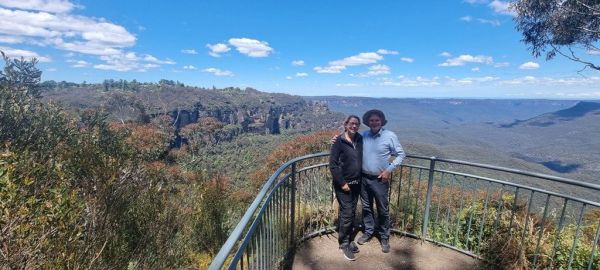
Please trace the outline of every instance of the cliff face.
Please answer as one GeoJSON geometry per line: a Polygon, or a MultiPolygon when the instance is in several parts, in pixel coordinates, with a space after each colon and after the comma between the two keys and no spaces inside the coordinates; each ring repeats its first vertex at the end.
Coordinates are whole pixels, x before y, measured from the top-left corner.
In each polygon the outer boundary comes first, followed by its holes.
{"type": "Polygon", "coordinates": [[[112,120],[121,122],[142,121],[150,121],[154,118],[166,115],[171,118],[171,124],[174,128],[176,137],[175,146],[179,145],[186,140],[180,134],[181,129],[191,124],[199,124],[205,119],[215,119],[222,128],[212,131],[209,140],[215,142],[232,139],[242,133],[279,134],[284,130],[306,131],[337,127],[342,119],[342,115],[330,112],[325,103],[306,101],[302,97],[276,93],[267,93],[248,88],[243,90],[237,88],[215,89],[211,90],[191,87],[156,85],[149,84],[136,91],[103,91],[102,87],[93,85],[48,91],[43,94],[45,99],[59,102],[71,109],[100,108],[106,110],[112,120]]]}

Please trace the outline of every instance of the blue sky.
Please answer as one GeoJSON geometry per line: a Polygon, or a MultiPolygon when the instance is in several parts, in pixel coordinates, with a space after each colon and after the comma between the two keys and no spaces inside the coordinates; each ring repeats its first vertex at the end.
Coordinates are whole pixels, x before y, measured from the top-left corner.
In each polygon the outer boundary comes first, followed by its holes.
{"type": "MultiPolygon", "coordinates": [[[[161,79],[177,80],[189,85],[208,87],[250,87],[269,92],[281,92],[299,95],[330,95],[384,97],[427,97],[600,99],[600,72],[590,71],[578,72],[583,66],[558,57],[550,61],[532,58],[516,29],[505,1],[470,0],[406,1],[128,1],[40,0],[0,0],[0,49],[12,57],[38,57],[44,80],[101,82],[105,79],[122,79],[155,82],[161,79]]],[[[579,52],[594,62],[600,60],[599,53],[579,52]]]]}

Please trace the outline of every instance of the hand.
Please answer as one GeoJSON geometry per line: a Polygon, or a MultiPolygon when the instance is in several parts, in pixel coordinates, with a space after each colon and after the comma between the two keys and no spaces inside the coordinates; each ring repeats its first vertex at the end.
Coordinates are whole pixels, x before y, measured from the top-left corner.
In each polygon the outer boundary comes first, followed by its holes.
{"type": "Polygon", "coordinates": [[[386,170],[385,170],[377,177],[380,178],[383,183],[387,183],[390,179],[391,175],[391,172],[389,172],[386,170]]]}
{"type": "Polygon", "coordinates": [[[342,186],[342,190],[345,192],[349,192],[350,190],[350,188],[348,184],[346,183],[342,186]]]}
{"type": "Polygon", "coordinates": [[[331,138],[330,143],[330,144],[334,144],[337,139],[340,135],[340,134],[336,135],[335,135],[331,138]]]}

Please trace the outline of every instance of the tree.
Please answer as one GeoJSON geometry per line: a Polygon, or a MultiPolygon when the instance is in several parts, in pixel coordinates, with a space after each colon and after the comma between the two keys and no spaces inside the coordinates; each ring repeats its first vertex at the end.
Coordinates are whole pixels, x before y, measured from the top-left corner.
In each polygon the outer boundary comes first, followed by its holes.
{"type": "Polygon", "coordinates": [[[571,60],[584,64],[584,68],[591,68],[600,72],[600,64],[592,62],[582,57],[576,48],[584,49],[587,54],[600,54],[598,43],[600,36],[600,2],[596,0],[519,0],[513,3],[513,8],[516,13],[515,21],[517,30],[521,32],[523,36],[522,41],[529,45],[533,56],[538,57],[544,53],[547,61],[559,54],[571,60]]]}

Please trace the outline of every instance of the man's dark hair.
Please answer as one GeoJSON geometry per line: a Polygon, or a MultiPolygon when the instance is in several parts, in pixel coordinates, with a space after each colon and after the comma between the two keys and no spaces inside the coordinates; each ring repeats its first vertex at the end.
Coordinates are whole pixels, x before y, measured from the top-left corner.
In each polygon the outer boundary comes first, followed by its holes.
{"type": "Polygon", "coordinates": [[[363,116],[363,123],[366,125],[368,125],[369,119],[372,115],[376,115],[380,117],[378,118],[381,118],[382,124],[382,126],[385,126],[387,122],[387,121],[383,112],[379,110],[375,109],[374,109],[367,111],[363,116]]]}

